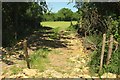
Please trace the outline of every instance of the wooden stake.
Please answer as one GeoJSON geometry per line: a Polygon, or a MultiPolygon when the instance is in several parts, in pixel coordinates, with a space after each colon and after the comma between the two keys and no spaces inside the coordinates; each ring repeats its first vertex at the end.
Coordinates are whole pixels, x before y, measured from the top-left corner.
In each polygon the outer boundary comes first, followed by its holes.
{"type": "Polygon", "coordinates": [[[27,40],[24,40],[23,44],[24,48],[25,59],[27,63],[27,67],[30,69],[29,57],[27,47],[27,40]]]}
{"type": "Polygon", "coordinates": [[[100,66],[99,72],[100,71],[102,70],[103,60],[105,47],[106,35],[107,34],[103,34],[103,38],[102,47],[101,57],[100,66]]]}
{"type": "Polygon", "coordinates": [[[107,60],[106,65],[108,65],[109,64],[112,52],[113,44],[113,35],[110,36],[110,41],[108,53],[107,59],[106,62],[107,60]]]}

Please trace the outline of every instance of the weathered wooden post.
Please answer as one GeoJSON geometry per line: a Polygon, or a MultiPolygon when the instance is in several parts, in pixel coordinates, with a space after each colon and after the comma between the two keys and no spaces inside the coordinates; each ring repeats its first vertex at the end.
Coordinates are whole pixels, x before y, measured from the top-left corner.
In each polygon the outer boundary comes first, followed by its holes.
{"type": "Polygon", "coordinates": [[[101,71],[102,70],[103,60],[105,48],[106,36],[106,34],[103,34],[103,40],[102,45],[101,58],[100,63],[100,67],[99,71],[101,71]]]}
{"type": "Polygon", "coordinates": [[[27,63],[27,66],[30,70],[30,65],[28,52],[27,47],[27,40],[24,40],[23,44],[24,48],[25,59],[27,63]]]}
{"type": "Polygon", "coordinates": [[[110,40],[108,53],[107,59],[106,62],[107,60],[106,65],[108,65],[109,64],[112,52],[113,44],[113,35],[110,35],[110,40]]]}

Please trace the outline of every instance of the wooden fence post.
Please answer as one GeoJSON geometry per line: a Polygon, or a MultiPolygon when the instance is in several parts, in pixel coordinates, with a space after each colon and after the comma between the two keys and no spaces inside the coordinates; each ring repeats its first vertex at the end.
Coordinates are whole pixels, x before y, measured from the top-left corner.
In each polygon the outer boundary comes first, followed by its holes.
{"type": "Polygon", "coordinates": [[[103,38],[102,47],[101,58],[100,63],[100,67],[99,71],[101,71],[102,70],[103,60],[105,47],[106,38],[106,34],[103,34],[103,38]]]}
{"type": "Polygon", "coordinates": [[[108,65],[109,64],[112,52],[113,44],[113,35],[110,35],[110,40],[108,53],[107,58],[106,62],[107,60],[106,65],[108,65]]]}
{"type": "Polygon", "coordinates": [[[30,69],[29,57],[27,47],[27,40],[24,40],[23,44],[24,48],[25,59],[27,63],[27,67],[30,69]]]}

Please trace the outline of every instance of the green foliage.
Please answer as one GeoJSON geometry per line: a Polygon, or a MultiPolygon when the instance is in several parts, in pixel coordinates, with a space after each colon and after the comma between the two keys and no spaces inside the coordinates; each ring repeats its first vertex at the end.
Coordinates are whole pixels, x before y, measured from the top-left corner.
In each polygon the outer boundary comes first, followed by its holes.
{"type": "Polygon", "coordinates": [[[40,1],[40,6],[38,3],[34,2],[31,3],[23,2],[24,3],[18,2],[9,3],[11,2],[4,2],[6,3],[2,3],[2,21],[3,25],[1,26],[3,26],[2,30],[3,28],[2,32],[3,36],[2,40],[3,38],[3,47],[9,46],[21,39],[25,37],[27,35],[31,33],[32,33],[33,30],[40,27],[40,24],[39,23],[42,19],[43,12],[45,11],[45,3],[41,2],[40,1]]]}
{"type": "MultiPolygon", "coordinates": [[[[119,22],[118,19],[120,12],[119,14],[120,10],[119,12],[120,3],[119,2],[115,3],[108,3],[110,4],[104,3],[97,3],[91,2],[93,3],[87,3],[87,2],[80,5],[82,5],[80,9],[79,7],[79,3],[76,4],[76,5],[78,8],[79,12],[83,13],[82,14],[81,16],[82,16],[81,20],[82,19],[80,28],[82,28],[86,33],[91,34],[97,34],[104,33],[108,33],[108,31],[109,29],[113,31],[112,28],[113,26],[111,26],[112,24],[111,25],[112,21],[118,20],[116,21],[118,22],[119,22]]],[[[113,28],[117,28],[117,26],[114,26],[115,27],[113,28]]],[[[116,22],[114,23],[117,24],[116,22]]]]}
{"type": "Polygon", "coordinates": [[[93,51],[91,58],[92,58],[89,64],[90,68],[90,71],[94,73],[98,73],[99,67],[100,57],[100,53],[97,52],[99,51],[93,51]],[[99,57],[98,58],[98,56],[99,56],[99,57]]]}
{"type": "Polygon", "coordinates": [[[61,8],[63,9],[59,10],[57,14],[58,14],[58,19],[65,21],[70,21],[72,19],[72,15],[73,13],[70,9],[66,8],[61,8]]]}
{"type": "Polygon", "coordinates": [[[53,31],[54,32],[51,36],[50,34],[50,38],[55,39],[59,39],[59,32],[60,28],[58,27],[56,28],[54,28],[53,31]]]}
{"type": "Polygon", "coordinates": [[[96,46],[99,46],[101,44],[102,40],[102,38],[101,40],[102,36],[99,36],[95,34],[88,36],[85,37],[85,40],[86,42],[96,46]]]}
{"type": "Polygon", "coordinates": [[[118,19],[112,20],[112,24],[110,25],[112,25],[112,29],[111,32],[114,36],[115,39],[119,42],[120,42],[120,16],[118,19]]]}
{"type": "MultiPolygon", "coordinates": [[[[114,48],[113,51],[112,56],[110,62],[110,63],[107,67],[106,62],[106,61],[108,53],[108,44],[106,44],[104,56],[103,64],[103,68],[100,74],[103,74],[105,72],[109,72],[113,73],[118,74],[120,73],[119,64],[120,58],[120,54],[119,56],[120,51],[118,50],[114,52],[114,48]]],[[[101,42],[97,45],[97,49],[96,50],[92,52],[91,61],[89,62],[90,70],[91,71],[94,73],[98,73],[100,64],[100,60],[101,52],[102,48],[101,50],[102,46],[101,42]]]]}
{"type": "Polygon", "coordinates": [[[81,17],[79,13],[78,12],[74,12],[72,18],[73,21],[79,21],[80,17],[81,17]]]}
{"type": "Polygon", "coordinates": [[[38,70],[43,71],[45,68],[45,64],[49,62],[48,58],[47,57],[47,56],[50,51],[48,48],[42,48],[44,49],[40,49],[36,51],[32,54],[31,53],[30,58],[31,68],[40,69],[38,70]]]}
{"type": "Polygon", "coordinates": [[[43,20],[44,18],[44,21],[55,21],[55,13],[44,13],[43,17],[44,16],[43,20]]]}
{"type": "MultiPolygon", "coordinates": [[[[102,45],[101,46],[102,40],[102,38],[103,37],[99,38],[100,36],[101,35],[105,33],[107,34],[107,41],[112,33],[114,36],[114,40],[116,40],[119,44],[120,42],[120,16],[119,18],[120,10],[120,2],[117,2],[113,3],[115,2],[107,3],[104,2],[100,3],[101,2],[96,3],[92,2],[92,3],[83,2],[85,3],[76,2],[75,8],[76,7],[77,7],[80,13],[81,11],[82,13],[82,14],[80,29],[82,29],[85,34],[85,31],[88,35],[89,33],[89,37],[87,36],[88,39],[86,39],[90,41],[87,41],[91,43],[91,41],[96,45],[97,49],[94,51],[93,51],[90,63],[89,64],[91,68],[91,72],[92,71],[97,73],[99,69],[100,63],[100,57],[102,45]],[[97,43],[97,39],[98,40],[97,38],[98,38],[101,39],[100,41],[98,41],[99,43],[97,43]],[[92,35],[94,34],[98,34],[95,38],[95,36],[92,35]],[[96,40],[95,39],[96,37],[96,40]]],[[[101,74],[105,72],[109,72],[119,74],[120,70],[119,72],[118,66],[119,67],[118,63],[120,60],[118,53],[120,53],[119,47],[118,45],[118,50],[116,51],[114,51],[115,49],[115,45],[113,46],[113,50],[112,57],[109,65],[107,67],[106,64],[106,60],[108,52],[108,44],[107,42],[105,49],[103,65],[103,69],[101,74]]],[[[81,33],[80,31],[79,33],[81,33]]]]}
{"type": "Polygon", "coordinates": [[[51,12],[47,13],[44,13],[44,21],[71,21],[71,20],[75,21],[79,20],[79,16],[80,16],[77,12],[73,12],[69,9],[67,8],[63,8],[61,9],[56,13],[49,13],[51,12]]]}
{"type": "Polygon", "coordinates": [[[120,53],[119,55],[120,51],[117,51],[113,53],[112,56],[110,63],[107,67],[107,70],[106,71],[117,74],[120,74],[120,53]]]}
{"type": "Polygon", "coordinates": [[[76,32],[77,30],[75,27],[75,25],[71,26],[70,26],[66,29],[67,31],[76,32]]]}
{"type": "Polygon", "coordinates": [[[95,35],[95,34],[90,36],[86,36],[84,45],[90,44],[95,46],[97,48],[92,52],[90,58],[91,56],[91,60],[88,64],[90,67],[90,72],[94,73],[98,73],[99,69],[100,61],[101,50],[102,42],[101,44],[102,39],[101,41],[101,36],[95,35]]]}
{"type": "Polygon", "coordinates": [[[31,54],[32,57],[30,58],[35,58],[35,59],[39,57],[46,58],[48,54],[49,51],[51,51],[47,48],[43,48],[43,49],[36,50],[32,56],[31,54]]]}

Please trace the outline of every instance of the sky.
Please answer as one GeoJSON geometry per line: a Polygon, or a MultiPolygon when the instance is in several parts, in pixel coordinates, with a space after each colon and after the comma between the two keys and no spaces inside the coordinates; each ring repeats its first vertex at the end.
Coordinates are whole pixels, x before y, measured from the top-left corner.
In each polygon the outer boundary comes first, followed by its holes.
{"type": "Polygon", "coordinates": [[[78,10],[74,7],[72,7],[76,4],[74,2],[69,4],[67,3],[69,2],[64,2],[66,1],[62,2],[47,2],[47,3],[49,10],[52,9],[51,11],[54,12],[56,12],[62,8],[68,8],[72,10],[74,12],[76,12],[78,10]]]}

